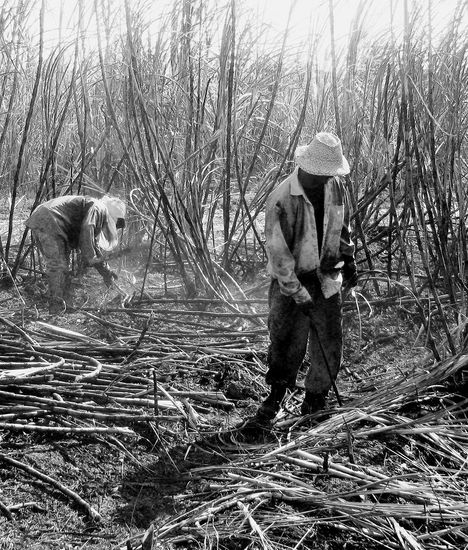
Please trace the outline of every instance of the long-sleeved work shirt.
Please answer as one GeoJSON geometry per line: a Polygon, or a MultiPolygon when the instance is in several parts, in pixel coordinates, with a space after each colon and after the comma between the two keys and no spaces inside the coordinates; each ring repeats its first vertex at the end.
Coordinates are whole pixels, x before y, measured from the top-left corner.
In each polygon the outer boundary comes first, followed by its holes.
{"type": "Polygon", "coordinates": [[[303,303],[311,299],[310,295],[299,279],[301,275],[308,274],[319,268],[323,273],[332,270],[343,258],[354,258],[354,245],[350,237],[349,210],[346,191],[340,179],[333,176],[326,182],[324,192],[323,236],[320,250],[319,248],[314,209],[298,179],[298,168],[274,190],[267,201],[265,227],[266,247],[268,258],[268,270],[273,279],[277,279],[282,294],[293,297],[297,303],[303,303]]]}
{"type": "Polygon", "coordinates": [[[71,249],[80,248],[82,259],[84,265],[93,266],[102,263],[102,252],[98,244],[97,239],[108,219],[108,212],[105,206],[97,199],[87,196],[64,196],[49,200],[36,208],[26,222],[27,226],[32,229],[47,229],[51,235],[64,239],[71,249]]]}

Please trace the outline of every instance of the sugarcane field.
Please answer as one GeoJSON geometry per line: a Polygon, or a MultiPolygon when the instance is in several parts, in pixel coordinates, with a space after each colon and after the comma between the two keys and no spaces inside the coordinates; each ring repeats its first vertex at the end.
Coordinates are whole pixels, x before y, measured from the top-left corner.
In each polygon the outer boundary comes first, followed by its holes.
{"type": "Polygon", "coordinates": [[[0,550],[468,550],[468,0],[30,0],[0,0],[0,550]]]}

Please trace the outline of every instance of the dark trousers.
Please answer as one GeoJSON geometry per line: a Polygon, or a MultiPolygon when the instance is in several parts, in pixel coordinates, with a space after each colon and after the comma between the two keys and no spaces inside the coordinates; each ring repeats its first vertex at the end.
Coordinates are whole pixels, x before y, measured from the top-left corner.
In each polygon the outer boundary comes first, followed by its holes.
{"type": "Polygon", "coordinates": [[[60,300],[67,298],[70,291],[70,276],[69,271],[70,247],[67,241],[63,238],[55,233],[50,226],[50,220],[45,219],[43,228],[36,228],[31,231],[34,239],[46,262],[46,270],[48,278],[49,296],[52,301],[57,299],[60,300]]]}
{"type": "Polygon", "coordinates": [[[342,328],[341,297],[340,292],[327,299],[323,296],[317,276],[313,274],[301,279],[301,283],[306,287],[314,302],[309,316],[303,314],[297,306],[293,298],[281,295],[277,280],[272,281],[269,293],[269,305],[270,309],[268,323],[270,338],[268,357],[269,368],[266,377],[266,382],[294,388],[297,374],[305,356],[309,342],[310,367],[305,380],[305,389],[314,394],[326,395],[337,376],[340,368],[342,355],[342,328]]]}

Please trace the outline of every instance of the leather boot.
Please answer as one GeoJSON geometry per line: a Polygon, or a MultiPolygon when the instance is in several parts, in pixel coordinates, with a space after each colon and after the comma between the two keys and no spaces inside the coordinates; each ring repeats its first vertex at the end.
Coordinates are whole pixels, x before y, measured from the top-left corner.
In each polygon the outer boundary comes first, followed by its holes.
{"type": "Polygon", "coordinates": [[[321,410],[325,407],[326,401],[326,395],[314,393],[306,391],[304,400],[301,406],[301,413],[303,416],[312,414],[321,410]]]}
{"type": "Polygon", "coordinates": [[[286,392],[286,387],[281,385],[272,384],[270,394],[261,405],[258,410],[256,414],[256,419],[260,422],[267,422],[271,421],[275,417],[278,412],[280,408],[280,404],[284,397],[286,392]]]}

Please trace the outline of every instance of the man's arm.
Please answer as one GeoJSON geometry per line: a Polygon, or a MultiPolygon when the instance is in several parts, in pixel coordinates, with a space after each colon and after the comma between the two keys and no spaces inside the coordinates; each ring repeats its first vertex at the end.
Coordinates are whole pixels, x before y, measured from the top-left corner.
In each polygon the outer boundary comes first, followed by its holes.
{"type": "Polygon", "coordinates": [[[269,261],[269,271],[272,277],[277,279],[280,287],[280,290],[283,295],[290,296],[299,304],[312,301],[309,293],[302,285],[298,279],[295,270],[295,260],[286,242],[281,225],[282,207],[278,200],[267,204],[265,224],[266,249],[269,261]]]}
{"type": "Polygon", "coordinates": [[[103,213],[98,210],[94,205],[89,210],[82,224],[80,235],[80,248],[84,266],[94,267],[103,278],[106,285],[110,286],[113,280],[117,279],[117,275],[109,267],[103,256],[102,252],[97,242],[97,227],[101,227],[104,222],[103,218],[103,213]]]}
{"type": "Polygon", "coordinates": [[[113,280],[117,280],[118,278],[117,274],[111,270],[107,263],[103,260],[101,262],[94,264],[95,269],[100,273],[107,287],[111,287],[113,280]]]}

